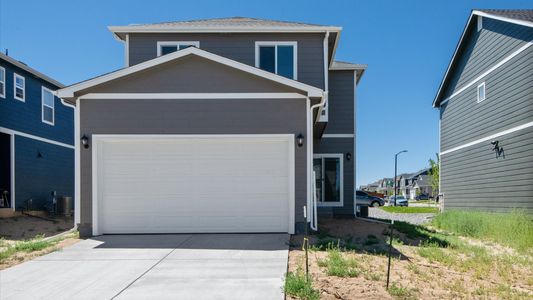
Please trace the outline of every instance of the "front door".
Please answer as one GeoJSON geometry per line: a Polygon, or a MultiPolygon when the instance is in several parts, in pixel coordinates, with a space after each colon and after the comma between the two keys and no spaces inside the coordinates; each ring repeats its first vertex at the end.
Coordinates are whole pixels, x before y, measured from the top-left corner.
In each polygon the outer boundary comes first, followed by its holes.
{"type": "Polygon", "coordinates": [[[343,206],[343,154],[314,154],[313,167],[316,177],[316,185],[317,201],[319,206],[343,206]]]}

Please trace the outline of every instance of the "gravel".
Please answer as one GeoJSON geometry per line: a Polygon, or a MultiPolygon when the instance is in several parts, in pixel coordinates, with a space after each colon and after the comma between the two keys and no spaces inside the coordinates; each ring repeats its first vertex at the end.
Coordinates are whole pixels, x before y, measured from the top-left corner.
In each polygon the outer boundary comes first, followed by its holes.
{"type": "Polygon", "coordinates": [[[417,225],[430,221],[435,214],[433,213],[390,213],[383,210],[379,208],[369,207],[369,218],[386,219],[406,222],[417,225]]]}

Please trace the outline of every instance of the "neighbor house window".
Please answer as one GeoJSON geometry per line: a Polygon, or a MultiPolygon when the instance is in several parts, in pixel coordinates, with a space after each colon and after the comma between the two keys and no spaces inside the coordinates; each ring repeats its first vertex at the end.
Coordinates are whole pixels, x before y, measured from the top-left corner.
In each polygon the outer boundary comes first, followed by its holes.
{"type": "Polygon", "coordinates": [[[42,86],[42,122],[47,124],[54,125],[54,95],[52,91],[42,86]]]}
{"type": "Polygon", "coordinates": [[[6,77],[5,68],[1,67],[0,68],[0,98],[5,98],[6,94],[6,77]]]}
{"type": "Polygon", "coordinates": [[[25,101],[25,78],[15,73],[14,76],[14,98],[21,101],[25,101]]]}
{"type": "Polygon", "coordinates": [[[478,103],[484,101],[486,97],[485,82],[484,82],[479,85],[478,84],[477,91],[477,101],[478,103]]]}
{"type": "Polygon", "coordinates": [[[256,67],[291,79],[297,79],[297,42],[256,42],[256,67]]]}
{"type": "Polygon", "coordinates": [[[182,50],[189,47],[195,47],[199,48],[199,42],[197,41],[165,41],[163,42],[158,42],[157,45],[157,55],[159,56],[164,55],[180,50],[182,50]]]}

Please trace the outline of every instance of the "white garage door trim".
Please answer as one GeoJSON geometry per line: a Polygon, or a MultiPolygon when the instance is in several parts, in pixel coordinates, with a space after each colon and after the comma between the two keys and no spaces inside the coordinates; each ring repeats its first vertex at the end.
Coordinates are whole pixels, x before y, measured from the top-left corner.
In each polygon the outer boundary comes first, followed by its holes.
{"type": "Polygon", "coordinates": [[[99,226],[100,222],[98,197],[99,193],[98,186],[101,185],[100,181],[104,176],[99,176],[98,165],[98,159],[103,154],[98,152],[101,144],[106,142],[129,141],[139,139],[145,140],[170,139],[168,138],[177,139],[202,138],[209,139],[247,138],[256,139],[287,141],[289,180],[288,184],[289,188],[289,205],[288,209],[289,227],[289,234],[294,234],[295,230],[295,158],[295,146],[293,134],[259,134],[255,135],[251,134],[211,135],[134,135],[97,134],[92,136],[92,224],[93,235],[98,235],[102,234],[101,229],[99,226]]]}

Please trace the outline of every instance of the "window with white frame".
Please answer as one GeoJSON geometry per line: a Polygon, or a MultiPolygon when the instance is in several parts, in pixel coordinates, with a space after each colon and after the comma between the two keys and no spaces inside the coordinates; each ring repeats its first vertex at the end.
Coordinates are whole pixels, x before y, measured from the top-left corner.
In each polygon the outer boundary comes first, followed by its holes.
{"type": "Polygon", "coordinates": [[[25,78],[22,76],[15,73],[14,74],[14,98],[21,101],[25,101],[25,78]]]}
{"type": "Polygon", "coordinates": [[[484,101],[486,99],[486,95],[485,82],[484,82],[479,85],[478,84],[477,91],[477,101],[478,103],[484,101]]]}
{"type": "Polygon", "coordinates": [[[54,95],[52,91],[44,87],[42,87],[42,118],[42,122],[50,125],[54,125],[54,113],[55,115],[54,106],[55,108],[54,101],[54,95]]]}
{"type": "Polygon", "coordinates": [[[297,42],[256,42],[256,59],[255,64],[258,68],[295,80],[297,79],[297,42]]]}
{"type": "Polygon", "coordinates": [[[189,47],[195,47],[200,48],[199,41],[159,41],[161,42],[157,42],[157,55],[160,56],[168,54],[176,51],[185,49],[189,47]]]}
{"type": "Polygon", "coordinates": [[[343,206],[343,159],[344,155],[341,153],[336,153],[334,154],[314,154],[313,159],[313,169],[315,176],[315,191],[317,198],[317,204],[320,206],[343,206]]]}
{"type": "Polygon", "coordinates": [[[6,74],[5,69],[6,68],[0,67],[0,98],[5,98],[6,96],[6,74]]]}

